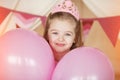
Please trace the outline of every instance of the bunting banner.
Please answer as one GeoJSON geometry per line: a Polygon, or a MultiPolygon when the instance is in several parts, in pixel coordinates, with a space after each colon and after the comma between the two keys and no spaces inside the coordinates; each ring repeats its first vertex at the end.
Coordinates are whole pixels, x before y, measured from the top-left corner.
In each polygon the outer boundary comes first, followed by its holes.
{"type": "MultiPolygon", "coordinates": [[[[101,26],[108,37],[113,45],[114,46],[115,46],[118,38],[119,38],[118,34],[120,29],[120,16],[115,16],[113,17],[98,18],[84,19],[80,19],[82,22],[84,34],[86,36],[88,35],[93,23],[95,20],[100,21],[98,22],[102,25],[101,26]]],[[[1,24],[10,12],[14,12],[13,13],[15,17],[16,28],[30,28],[32,26],[34,27],[35,22],[37,19],[41,20],[43,25],[45,25],[46,20],[46,16],[35,15],[31,14],[18,11],[5,8],[1,7],[0,8],[0,24],[1,24]]]]}
{"type": "Polygon", "coordinates": [[[1,22],[0,27],[0,35],[1,35],[7,31],[15,28],[26,28],[32,30],[36,29],[42,22],[44,26],[45,25],[46,17],[45,16],[35,15],[23,12],[10,9],[2,7],[0,7],[0,24],[1,22]],[[6,18],[10,15],[8,14],[12,14],[12,17],[9,18],[9,20],[6,18]],[[7,23],[5,26],[6,19],[8,20],[7,23]]]}

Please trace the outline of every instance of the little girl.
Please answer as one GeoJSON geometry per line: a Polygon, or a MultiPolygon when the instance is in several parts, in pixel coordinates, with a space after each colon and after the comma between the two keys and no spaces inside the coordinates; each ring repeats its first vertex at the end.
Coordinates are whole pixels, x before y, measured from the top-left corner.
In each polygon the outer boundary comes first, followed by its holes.
{"type": "Polygon", "coordinates": [[[77,47],[83,46],[82,39],[82,32],[81,28],[82,29],[80,25],[79,12],[77,8],[72,2],[71,0],[63,0],[65,1],[61,1],[59,5],[58,3],[52,10],[47,19],[44,35],[44,38],[47,40],[51,47],[52,48],[55,59],[56,62],[57,60],[57,62],[67,53],[71,50],[77,47]]]}

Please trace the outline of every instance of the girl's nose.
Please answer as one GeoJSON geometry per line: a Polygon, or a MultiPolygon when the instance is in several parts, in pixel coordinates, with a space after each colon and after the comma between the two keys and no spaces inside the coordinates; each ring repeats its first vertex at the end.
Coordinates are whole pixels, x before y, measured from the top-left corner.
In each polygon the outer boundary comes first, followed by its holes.
{"type": "Polygon", "coordinates": [[[64,36],[59,36],[58,39],[60,41],[64,41],[64,36]]]}

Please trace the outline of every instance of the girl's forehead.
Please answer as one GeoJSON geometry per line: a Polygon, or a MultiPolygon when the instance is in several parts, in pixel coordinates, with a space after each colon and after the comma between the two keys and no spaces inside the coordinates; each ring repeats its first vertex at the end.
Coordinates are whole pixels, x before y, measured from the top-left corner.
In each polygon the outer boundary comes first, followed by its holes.
{"type": "Polygon", "coordinates": [[[59,23],[57,24],[62,23],[70,25],[76,25],[77,24],[74,20],[68,19],[58,19],[56,18],[50,21],[52,22],[49,24],[52,24],[59,23]]]}
{"type": "Polygon", "coordinates": [[[52,29],[56,30],[67,31],[74,31],[76,26],[75,24],[68,21],[62,20],[54,20],[56,21],[52,21],[52,23],[50,25],[49,29],[52,30],[50,29],[54,30],[52,29]]]}

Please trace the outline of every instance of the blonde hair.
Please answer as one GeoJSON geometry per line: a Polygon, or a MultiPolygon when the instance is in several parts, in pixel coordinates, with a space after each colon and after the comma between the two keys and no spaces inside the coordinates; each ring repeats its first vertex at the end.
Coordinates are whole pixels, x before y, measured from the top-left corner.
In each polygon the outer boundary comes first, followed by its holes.
{"type": "Polygon", "coordinates": [[[79,21],[72,15],[68,13],[64,12],[56,12],[58,13],[50,14],[49,15],[47,19],[45,28],[44,35],[43,35],[46,40],[48,41],[48,30],[50,25],[52,21],[52,20],[57,19],[63,20],[67,20],[75,22],[76,26],[75,31],[75,41],[72,46],[71,49],[73,49],[77,47],[83,46],[82,37],[82,28],[80,23],[80,19],[79,21]]]}

